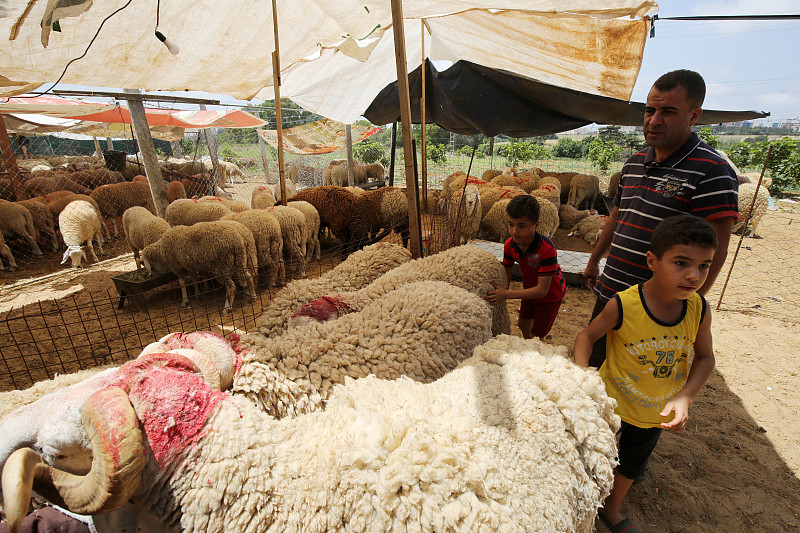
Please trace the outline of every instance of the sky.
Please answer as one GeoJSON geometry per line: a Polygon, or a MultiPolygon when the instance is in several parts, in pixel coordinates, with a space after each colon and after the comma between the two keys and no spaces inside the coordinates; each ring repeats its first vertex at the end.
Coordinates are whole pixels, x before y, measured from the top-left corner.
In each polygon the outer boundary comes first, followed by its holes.
{"type": "MultiPolygon", "coordinates": [[[[641,68],[631,99],[643,103],[654,81],[663,73],[680,68],[687,68],[699,72],[706,81],[707,89],[704,107],[708,109],[768,111],[772,115],[765,120],[773,122],[800,117],[800,62],[796,53],[800,48],[800,19],[783,21],[681,21],[657,20],[655,24],[655,38],[647,38],[641,68]]],[[[659,0],[659,18],[681,16],[728,15],[800,14],[800,0],[659,0]]]]}
{"type": "MultiPolygon", "coordinates": [[[[644,102],[652,84],[662,73],[686,67],[702,74],[708,86],[704,107],[708,109],[768,111],[772,116],[759,122],[766,123],[780,122],[792,118],[800,118],[800,61],[797,56],[800,45],[800,19],[783,21],[683,21],[657,20],[655,26],[655,38],[647,38],[640,72],[631,97],[635,101],[644,102]]],[[[678,16],[725,15],[800,14],[800,0],[659,0],[659,19],[678,16]]],[[[235,104],[245,103],[230,97],[199,92],[180,93],[180,95],[219,99],[222,103],[235,104]]],[[[78,86],[59,85],[59,88],[77,88],[78,86]]]]}

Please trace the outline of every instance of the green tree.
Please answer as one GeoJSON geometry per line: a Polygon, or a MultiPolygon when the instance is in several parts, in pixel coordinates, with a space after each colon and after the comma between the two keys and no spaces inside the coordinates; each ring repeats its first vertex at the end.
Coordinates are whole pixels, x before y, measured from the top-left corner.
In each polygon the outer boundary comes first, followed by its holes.
{"type": "Polygon", "coordinates": [[[608,141],[604,141],[599,138],[595,138],[591,141],[587,155],[590,160],[596,165],[601,172],[606,173],[610,166],[610,162],[618,161],[621,155],[621,150],[618,146],[608,141]]]}
{"type": "Polygon", "coordinates": [[[715,149],[719,146],[719,137],[713,134],[710,127],[704,126],[698,131],[698,135],[702,141],[703,141],[711,147],[715,149]]]}
{"type": "Polygon", "coordinates": [[[582,158],[585,154],[583,148],[579,142],[569,138],[563,137],[558,139],[556,146],[553,148],[552,153],[554,157],[560,157],[576,159],[582,158]]]}
{"type": "Polygon", "coordinates": [[[750,165],[751,151],[751,143],[737,142],[729,146],[726,152],[735,165],[741,169],[742,169],[750,165]]]}
{"type": "MultiPolygon", "coordinates": [[[[316,121],[322,118],[322,116],[311,112],[304,109],[300,106],[287,98],[281,98],[281,122],[283,128],[288,128],[316,121]]],[[[275,103],[274,99],[265,101],[256,108],[247,108],[249,112],[256,114],[263,120],[268,122],[266,129],[276,130],[276,112],[275,103]]]]}
{"type": "Polygon", "coordinates": [[[767,167],[767,173],[774,179],[770,191],[775,192],[783,190],[795,190],[800,189],[800,152],[798,152],[800,141],[786,137],[776,141],[769,142],[765,141],[757,143],[752,147],[750,162],[753,166],[763,167],[771,145],[772,151],[767,167]]]}
{"type": "Polygon", "coordinates": [[[436,145],[427,145],[427,159],[435,163],[439,163],[441,164],[447,162],[447,146],[442,144],[436,145]]]}
{"type": "Polygon", "coordinates": [[[625,146],[625,136],[622,132],[620,126],[610,125],[599,129],[598,133],[601,141],[618,146],[625,146]]]}
{"type": "Polygon", "coordinates": [[[364,164],[370,164],[384,161],[386,157],[383,146],[379,143],[370,139],[369,139],[353,144],[353,157],[364,164]]]}

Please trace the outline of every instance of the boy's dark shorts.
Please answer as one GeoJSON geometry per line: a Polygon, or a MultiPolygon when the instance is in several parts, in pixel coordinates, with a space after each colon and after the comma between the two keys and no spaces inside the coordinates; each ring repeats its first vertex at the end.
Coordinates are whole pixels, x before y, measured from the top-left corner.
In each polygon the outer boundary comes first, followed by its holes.
{"type": "Polygon", "coordinates": [[[655,447],[662,431],[661,427],[647,428],[640,428],[623,421],[621,425],[618,452],[619,464],[616,469],[618,473],[631,480],[636,480],[644,474],[648,459],[655,447]]]}
{"type": "Polygon", "coordinates": [[[563,300],[556,302],[539,302],[535,300],[531,300],[521,299],[519,315],[519,319],[533,320],[532,329],[531,333],[533,337],[543,337],[547,335],[552,327],[561,304],[563,300]]]}

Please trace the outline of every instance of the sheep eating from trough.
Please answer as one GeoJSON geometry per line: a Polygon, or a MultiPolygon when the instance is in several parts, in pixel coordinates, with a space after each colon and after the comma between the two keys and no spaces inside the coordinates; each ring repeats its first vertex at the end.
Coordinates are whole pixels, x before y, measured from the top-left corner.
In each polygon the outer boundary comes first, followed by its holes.
{"type": "Polygon", "coordinates": [[[248,244],[237,229],[230,225],[231,221],[200,222],[191,226],[175,226],[166,231],[159,241],[149,245],[141,251],[142,262],[150,274],[171,271],[179,277],[183,296],[182,305],[187,306],[189,302],[185,281],[191,276],[214,277],[226,288],[226,297],[223,312],[230,312],[236,291],[234,279],[238,279],[241,285],[245,286],[252,299],[255,299],[255,288],[251,268],[252,261],[248,249],[248,244]]]}
{"type": "MultiPolygon", "coordinates": [[[[311,533],[358,531],[438,531],[471,532],[592,531],[597,509],[612,487],[616,450],[613,436],[620,423],[597,372],[583,371],[565,359],[565,350],[513,337],[501,337],[476,348],[472,357],[439,380],[425,384],[402,378],[390,382],[372,376],[336,385],[325,410],[277,421],[243,398],[218,391],[205,382],[193,362],[177,354],[151,354],[110,372],[102,386],[70,404],[79,408],[51,414],[57,428],[72,430],[39,443],[42,450],[82,449],[83,461],[91,464],[90,475],[68,475],[22,443],[11,455],[0,456],[4,478],[17,481],[38,470],[45,475],[33,477],[33,489],[63,503],[72,512],[87,514],[107,513],[122,531],[231,531],[311,533]]],[[[20,524],[30,499],[31,485],[16,481],[4,495],[12,531],[20,524]]]]}
{"type": "Polygon", "coordinates": [[[95,262],[99,262],[92,243],[94,239],[101,255],[104,253],[102,248],[103,240],[101,230],[102,222],[94,207],[91,203],[81,200],[76,200],[69,203],[59,214],[59,225],[63,239],[67,247],[62,260],[62,264],[71,259],[72,267],[80,267],[82,260],[86,260],[86,254],[81,247],[85,244],[89,252],[89,258],[95,262]]]}

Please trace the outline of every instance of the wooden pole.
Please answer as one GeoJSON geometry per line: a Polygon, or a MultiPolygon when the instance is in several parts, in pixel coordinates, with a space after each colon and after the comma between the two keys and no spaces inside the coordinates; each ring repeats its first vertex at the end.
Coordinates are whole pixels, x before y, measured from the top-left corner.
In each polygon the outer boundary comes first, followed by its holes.
{"type": "Polygon", "coordinates": [[[421,161],[422,191],[421,203],[423,211],[427,211],[427,155],[426,132],[425,101],[426,83],[426,61],[424,41],[425,41],[425,22],[421,18],[421,48],[422,52],[421,71],[421,85],[420,108],[421,134],[421,161]]]}
{"type": "Polygon", "coordinates": [[[352,139],[351,124],[345,125],[346,141],[347,165],[347,186],[353,186],[355,181],[354,178],[354,164],[352,146],[352,139]]]}
{"type": "Polygon", "coordinates": [[[280,100],[280,83],[279,42],[278,30],[277,5],[276,0],[272,0],[274,40],[275,49],[272,54],[273,74],[273,79],[275,100],[276,125],[278,144],[278,159],[279,181],[281,193],[281,204],[287,206],[283,143],[282,134],[282,124],[280,100]]]}
{"type": "Polygon", "coordinates": [[[107,147],[108,150],[113,150],[113,142],[111,137],[106,137],[107,147]]]}
{"type": "Polygon", "coordinates": [[[404,25],[402,6],[402,0],[391,0],[396,65],[401,116],[404,155],[405,171],[409,209],[410,249],[413,258],[421,258],[421,233],[418,194],[418,183],[415,177],[413,159],[411,114],[407,67],[405,48],[404,25]]]}
{"type": "Polygon", "coordinates": [[[265,179],[269,184],[269,178],[270,178],[268,166],[268,160],[267,156],[265,143],[262,137],[258,134],[258,141],[261,154],[263,168],[265,179]]]}
{"type": "Polygon", "coordinates": [[[97,136],[93,136],[93,141],[97,154],[97,158],[102,162],[105,164],[105,161],[97,136]]]}
{"type": "MultiPolygon", "coordinates": [[[[158,216],[164,218],[168,203],[165,185],[148,125],[143,103],[141,99],[132,99],[127,101],[128,106],[132,120],[134,132],[144,161],[145,171],[158,216]]],[[[133,89],[123,90],[138,95],[140,91],[133,89]]]]}
{"type": "Polygon", "coordinates": [[[495,137],[491,137],[490,140],[489,146],[490,156],[490,168],[494,168],[493,165],[494,144],[495,137]]]}
{"type": "Polygon", "coordinates": [[[394,173],[395,169],[396,149],[396,145],[397,121],[392,123],[391,144],[390,164],[389,175],[389,186],[394,186],[394,173]]]}
{"type": "Polygon", "coordinates": [[[172,151],[173,157],[182,158],[182,154],[180,142],[178,141],[172,141],[171,144],[172,151]]]}
{"type": "Polygon", "coordinates": [[[13,149],[2,114],[0,114],[0,151],[2,155],[3,166],[8,173],[15,196],[18,201],[28,199],[26,194],[22,178],[22,174],[17,164],[13,149]]]}
{"type": "MultiPolygon", "coordinates": [[[[203,132],[209,152],[212,164],[213,171],[213,175],[207,186],[206,194],[210,196],[216,196],[216,191],[215,184],[220,176],[216,142],[211,128],[203,128],[203,132]]],[[[206,110],[206,104],[200,104],[200,110],[206,110]]],[[[219,183],[223,189],[224,187],[224,183],[219,183]]]]}

